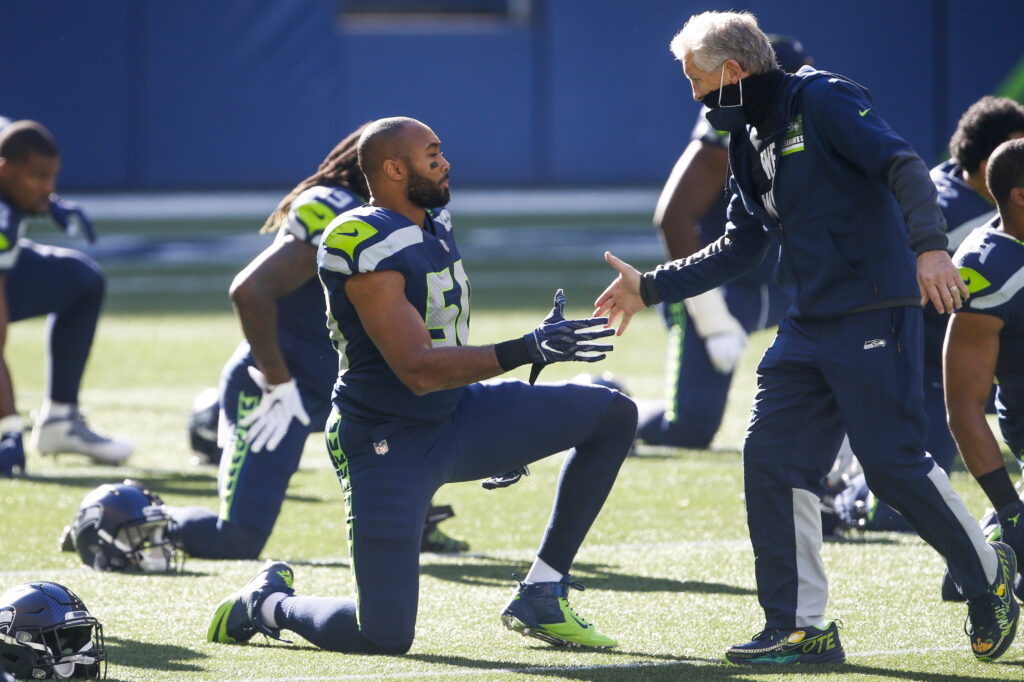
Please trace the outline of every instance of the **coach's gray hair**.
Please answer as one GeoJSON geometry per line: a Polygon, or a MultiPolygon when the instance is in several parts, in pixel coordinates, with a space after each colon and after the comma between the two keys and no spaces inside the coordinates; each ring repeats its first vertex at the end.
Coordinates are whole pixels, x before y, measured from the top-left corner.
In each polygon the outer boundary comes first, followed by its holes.
{"type": "Polygon", "coordinates": [[[671,41],[670,49],[678,60],[682,61],[687,52],[692,52],[694,65],[705,71],[717,70],[727,59],[736,59],[743,69],[751,73],[760,73],[778,67],[773,49],[767,36],[759,27],[755,16],[748,12],[722,12],[708,11],[691,17],[671,41]]]}

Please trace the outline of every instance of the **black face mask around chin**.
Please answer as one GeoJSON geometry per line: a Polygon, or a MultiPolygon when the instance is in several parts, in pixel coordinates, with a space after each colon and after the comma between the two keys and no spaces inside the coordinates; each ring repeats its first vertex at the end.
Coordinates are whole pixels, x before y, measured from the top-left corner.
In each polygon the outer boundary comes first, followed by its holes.
{"type": "Polygon", "coordinates": [[[743,95],[740,83],[730,84],[707,94],[699,101],[708,108],[705,116],[709,123],[715,130],[733,133],[744,130],[748,122],[746,114],[743,108],[743,95]]]}

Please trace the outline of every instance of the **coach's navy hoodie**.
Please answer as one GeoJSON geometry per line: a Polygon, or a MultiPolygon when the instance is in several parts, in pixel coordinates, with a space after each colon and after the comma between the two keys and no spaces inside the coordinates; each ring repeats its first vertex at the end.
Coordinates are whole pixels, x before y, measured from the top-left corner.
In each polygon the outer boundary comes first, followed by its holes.
{"type": "Polygon", "coordinates": [[[867,89],[841,76],[804,66],[797,74],[781,76],[776,97],[784,113],[777,130],[761,136],[775,144],[758,158],[747,131],[733,132],[730,143],[731,196],[726,233],[716,242],[687,258],[669,263],[643,275],[640,289],[646,303],[677,301],[704,292],[754,268],[762,261],[770,239],[779,238],[781,246],[776,276],[792,302],[787,314],[795,318],[833,317],[876,308],[919,305],[915,253],[946,247],[945,227],[928,170],[910,146],[875,113],[867,89]],[[769,178],[774,177],[771,196],[757,196],[751,164],[759,162],[769,178]],[[765,202],[774,202],[775,211],[766,210],[765,202]]]}

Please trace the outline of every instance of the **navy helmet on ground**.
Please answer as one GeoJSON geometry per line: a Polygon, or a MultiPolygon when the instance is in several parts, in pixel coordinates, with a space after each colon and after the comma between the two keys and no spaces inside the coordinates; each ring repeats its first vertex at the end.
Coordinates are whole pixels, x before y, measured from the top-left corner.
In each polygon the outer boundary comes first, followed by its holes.
{"type": "Polygon", "coordinates": [[[19,679],[57,679],[103,677],[106,671],[106,654],[101,624],[90,613],[80,598],[61,584],[42,581],[19,585],[0,595],[0,662],[4,670],[19,679]]]}
{"type": "Polygon", "coordinates": [[[177,529],[161,499],[137,482],[127,480],[121,484],[103,484],[87,494],[76,513],[71,525],[71,535],[75,549],[84,563],[94,569],[115,571],[134,570],[153,572],[176,570],[180,565],[180,546],[176,536],[177,529]]]}

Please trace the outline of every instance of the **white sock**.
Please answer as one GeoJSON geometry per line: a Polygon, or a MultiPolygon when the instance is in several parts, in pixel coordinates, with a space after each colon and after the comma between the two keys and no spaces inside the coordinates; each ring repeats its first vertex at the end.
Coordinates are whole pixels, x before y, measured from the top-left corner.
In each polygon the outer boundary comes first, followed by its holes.
{"type": "Polygon", "coordinates": [[[564,575],[551,567],[538,556],[532,566],[524,581],[526,583],[560,582],[564,575]]]}
{"type": "Polygon", "coordinates": [[[274,614],[277,605],[288,595],[283,592],[274,592],[267,596],[260,605],[260,615],[262,620],[265,625],[271,628],[278,628],[274,614]]]}
{"type": "Polygon", "coordinates": [[[70,417],[76,405],[71,403],[64,403],[53,401],[47,397],[43,402],[40,412],[39,421],[44,422],[50,419],[61,419],[70,417]]]}

